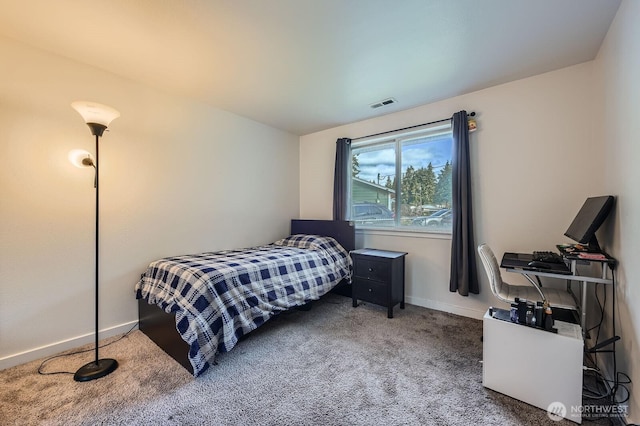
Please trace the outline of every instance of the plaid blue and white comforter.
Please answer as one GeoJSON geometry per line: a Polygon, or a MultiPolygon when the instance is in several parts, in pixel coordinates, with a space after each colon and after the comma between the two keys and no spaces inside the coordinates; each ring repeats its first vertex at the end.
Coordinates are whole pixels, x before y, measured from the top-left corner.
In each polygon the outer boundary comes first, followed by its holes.
{"type": "Polygon", "coordinates": [[[245,249],[164,258],[151,263],[135,287],[137,297],[159,306],[167,313],[175,312],[177,330],[190,347],[189,358],[194,370],[194,376],[198,376],[208,368],[217,353],[230,351],[242,336],[257,328],[275,314],[320,298],[344,278],[350,278],[352,268],[350,256],[333,238],[308,235],[294,235],[269,245],[245,249]]]}

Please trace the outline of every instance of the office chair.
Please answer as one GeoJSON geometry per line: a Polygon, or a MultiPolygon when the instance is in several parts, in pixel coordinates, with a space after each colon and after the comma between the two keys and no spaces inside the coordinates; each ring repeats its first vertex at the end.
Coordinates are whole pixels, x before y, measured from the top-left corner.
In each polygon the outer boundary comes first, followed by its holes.
{"type": "Polygon", "coordinates": [[[578,310],[577,305],[571,294],[567,291],[553,288],[542,288],[531,281],[531,286],[512,285],[503,281],[501,276],[500,267],[494,254],[488,245],[483,243],[478,246],[478,252],[490,282],[491,290],[495,297],[504,302],[509,304],[514,302],[516,298],[525,299],[531,301],[547,301],[552,308],[578,310]]]}

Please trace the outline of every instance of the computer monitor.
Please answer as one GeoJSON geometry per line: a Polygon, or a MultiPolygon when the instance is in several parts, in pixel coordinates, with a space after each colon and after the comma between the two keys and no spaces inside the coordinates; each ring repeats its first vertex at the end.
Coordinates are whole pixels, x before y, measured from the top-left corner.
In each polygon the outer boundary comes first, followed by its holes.
{"type": "Polygon", "coordinates": [[[593,252],[601,252],[595,233],[607,217],[614,203],[614,196],[588,197],[564,235],[568,237],[582,245],[588,245],[588,251],[593,252]]]}

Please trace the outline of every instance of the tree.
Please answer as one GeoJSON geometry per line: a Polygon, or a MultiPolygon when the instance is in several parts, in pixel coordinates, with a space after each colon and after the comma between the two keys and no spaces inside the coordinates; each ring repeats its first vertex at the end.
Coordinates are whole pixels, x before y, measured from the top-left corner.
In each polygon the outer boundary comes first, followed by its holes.
{"type": "Polygon", "coordinates": [[[434,203],[447,207],[451,207],[452,197],[452,166],[448,160],[447,162],[441,171],[440,171],[435,189],[434,200],[433,198],[434,203]]]}
{"type": "Polygon", "coordinates": [[[419,186],[420,190],[419,195],[416,200],[416,205],[420,205],[429,204],[433,203],[433,201],[436,185],[436,178],[431,161],[426,168],[419,169],[417,174],[418,178],[419,186]]]}
{"type": "Polygon", "coordinates": [[[358,177],[360,170],[359,164],[358,157],[359,154],[356,154],[352,156],[352,177],[358,177]]]}
{"type": "Polygon", "coordinates": [[[417,206],[425,204],[432,203],[434,195],[436,183],[436,179],[432,164],[430,162],[426,168],[414,169],[413,166],[408,166],[402,179],[402,185],[403,203],[413,206],[417,206]]]}
{"type": "Polygon", "coordinates": [[[403,204],[412,204],[414,200],[415,196],[417,183],[415,177],[415,171],[413,166],[408,166],[406,170],[404,176],[402,177],[401,184],[402,200],[403,204]]]}
{"type": "Polygon", "coordinates": [[[394,189],[395,183],[395,177],[393,182],[392,183],[390,176],[387,176],[387,179],[385,185],[386,188],[394,189]]]}

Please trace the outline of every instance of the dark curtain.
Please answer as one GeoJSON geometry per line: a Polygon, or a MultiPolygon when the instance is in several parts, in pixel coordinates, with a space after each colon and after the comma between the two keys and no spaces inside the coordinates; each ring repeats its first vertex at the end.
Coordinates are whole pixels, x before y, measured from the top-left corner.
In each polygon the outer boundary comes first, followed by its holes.
{"type": "Polygon", "coordinates": [[[351,174],[349,166],[349,162],[351,146],[351,139],[345,138],[341,138],[336,141],[336,152],[334,178],[333,209],[333,220],[348,220],[348,208],[349,204],[348,193],[348,180],[351,174]]]}
{"type": "Polygon", "coordinates": [[[451,266],[450,279],[450,292],[456,292],[465,297],[470,293],[479,294],[479,286],[477,274],[476,254],[473,227],[473,220],[469,147],[469,136],[467,114],[464,110],[453,115],[452,189],[452,213],[453,211],[451,266]]]}

